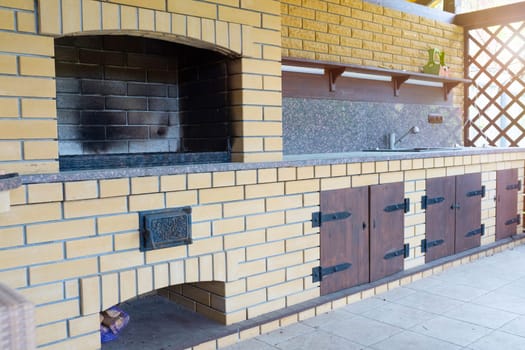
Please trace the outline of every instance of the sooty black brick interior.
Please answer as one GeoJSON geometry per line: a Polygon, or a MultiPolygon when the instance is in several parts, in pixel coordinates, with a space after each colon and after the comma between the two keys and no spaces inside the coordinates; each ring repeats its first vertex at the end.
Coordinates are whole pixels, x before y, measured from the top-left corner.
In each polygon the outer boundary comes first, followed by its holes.
{"type": "Polygon", "coordinates": [[[124,36],[81,36],[60,38],[55,40],[57,86],[58,128],[60,156],[164,153],[229,152],[229,131],[228,57],[215,52],[148,38],[124,36]]]}

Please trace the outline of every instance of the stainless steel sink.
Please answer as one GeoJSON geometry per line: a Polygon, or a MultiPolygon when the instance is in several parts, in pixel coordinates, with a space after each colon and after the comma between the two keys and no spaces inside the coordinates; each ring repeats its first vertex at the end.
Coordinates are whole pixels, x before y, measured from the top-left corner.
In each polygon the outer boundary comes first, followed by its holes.
{"type": "Polygon", "coordinates": [[[405,148],[385,149],[381,148],[369,149],[362,150],[362,151],[367,152],[422,152],[443,151],[456,151],[462,149],[462,147],[416,147],[414,148],[405,148]]]}

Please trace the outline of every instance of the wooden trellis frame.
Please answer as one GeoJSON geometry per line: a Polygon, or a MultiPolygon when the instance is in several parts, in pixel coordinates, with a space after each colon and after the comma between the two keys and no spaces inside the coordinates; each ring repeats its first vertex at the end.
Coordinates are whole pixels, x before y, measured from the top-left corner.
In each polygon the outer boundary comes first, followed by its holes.
{"type": "Polygon", "coordinates": [[[525,146],[525,4],[520,3],[512,5],[457,16],[455,23],[465,26],[465,69],[467,77],[472,80],[472,85],[465,87],[465,114],[464,140],[466,146],[525,146]]]}

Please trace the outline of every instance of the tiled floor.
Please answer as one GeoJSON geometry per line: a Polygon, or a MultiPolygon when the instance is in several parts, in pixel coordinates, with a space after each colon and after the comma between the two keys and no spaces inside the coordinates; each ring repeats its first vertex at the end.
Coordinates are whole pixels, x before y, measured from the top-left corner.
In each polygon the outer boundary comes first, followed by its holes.
{"type": "Polygon", "coordinates": [[[377,296],[240,343],[225,349],[232,350],[240,349],[259,350],[294,349],[339,350],[343,349],[406,350],[432,350],[465,349],[472,350],[499,349],[512,350],[525,349],[525,245],[457,267],[377,296]]]}

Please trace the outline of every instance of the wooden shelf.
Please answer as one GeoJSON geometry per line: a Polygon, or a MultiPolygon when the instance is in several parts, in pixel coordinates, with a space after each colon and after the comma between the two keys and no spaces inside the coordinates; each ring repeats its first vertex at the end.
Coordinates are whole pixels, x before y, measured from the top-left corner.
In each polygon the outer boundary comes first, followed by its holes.
{"type": "Polygon", "coordinates": [[[323,69],[328,79],[328,86],[330,91],[336,91],[336,81],[346,72],[361,74],[356,78],[360,79],[379,80],[385,80],[381,77],[390,77],[394,96],[399,96],[401,86],[409,80],[409,79],[415,83],[420,82],[426,82],[442,84],[444,101],[446,101],[451,90],[461,83],[470,84],[471,80],[466,79],[445,77],[441,76],[416,72],[375,67],[364,66],[349,64],[339,64],[323,61],[318,61],[305,59],[289,58],[282,58],[282,66],[289,66],[309,68],[323,69]]]}

